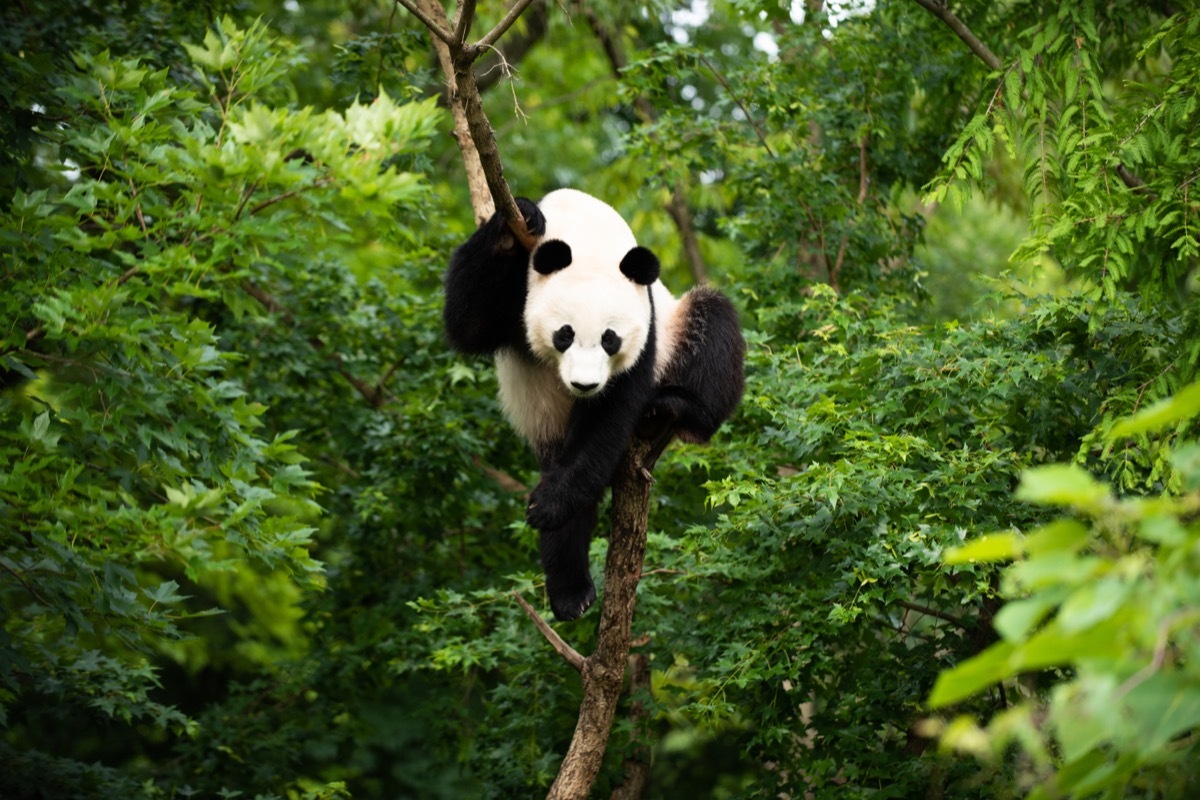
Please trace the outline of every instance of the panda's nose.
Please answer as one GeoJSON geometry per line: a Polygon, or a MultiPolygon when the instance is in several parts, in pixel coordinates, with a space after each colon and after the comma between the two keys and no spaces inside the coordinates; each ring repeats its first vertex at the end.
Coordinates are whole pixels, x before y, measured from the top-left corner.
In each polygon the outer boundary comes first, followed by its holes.
{"type": "Polygon", "coordinates": [[[571,381],[571,385],[577,390],[581,392],[587,392],[595,389],[598,385],[598,383],[587,383],[587,384],[574,381],[571,381]]]}

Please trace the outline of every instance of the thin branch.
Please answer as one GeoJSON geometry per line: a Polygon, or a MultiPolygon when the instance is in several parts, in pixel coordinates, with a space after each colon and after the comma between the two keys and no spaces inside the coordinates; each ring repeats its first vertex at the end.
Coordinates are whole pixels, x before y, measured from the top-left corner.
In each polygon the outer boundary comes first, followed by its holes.
{"type": "Polygon", "coordinates": [[[478,455],[472,457],[472,463],[492,479],[505,491],[517,494],[523,494],[527,495],[530,491],[528,487],[510,475],[503,471],[487,465],[478,455]]]}
{"type": "Polygon", "coordinates": [[[386,39],[391,37],[398,3],[393,3],[387,27],[385,42],[381,44],[380,51],[380,58],[375,81],[375,94],[377,97],[380,95],[382,83],[382,74],[387,58],[387,50],[386,39]]]}
{"type": "Polygon", "coordinates": [[[47,601],[16,571],[3,561],[0,561],[0,567],[2,567],[15,578],[30,595],[40,604],[47,607],[51,607],[51,604],[47,601]]]}
{"type": "Polygon", "coordinates": [[[950,623],[956,627],[963,630],[969,630],[973,626],[970,626],[960,618],[949,613],[927,606],[902,600],[895,600],[896,605],[914,612],[937,618],[950,623]]]}
{"type": "Polygon", "coordinates": [[[553,648],[570,665],[578,672],[583,672],[585,659],[559,636],[553,629],[522,596],[519,592],[513,590],[513,595],[517,600],[520,606],[553,648]]]}
{"type": "Polygon", "coordinates": [[[1115,171],[1127,188],[1137,191],[1146,189],[1146,184],[1140,177],[1133,173],[1123,164],[1118,163],[1115,171]]]}
{"type": "Polygon", "coordinates": [[[260,182],[259,180],[254,180],[243,192],[241,198],[233,216],[233,222],[237,222],[239,219],[247,203],[258,187],[260,182]]]}
{"type": "Polygon", "coordinates": [[[454,41],[460,45],[464,44],[474,19],[475,7],[475,0],[460,0],[459,5],[458,13],[455,20],[453,37],[454,41]]]}
{"type": "Polygon", "coordinates": [[[327,176],[316,180],[310,185],[287,191],[267,199],[250,208],[249,216],[255,215],[273,205],[295,196],[316,188],[321,188],[334,181],[332,177],[327,176]]]}
{"type": "Polygon", "coordinates": [[[474,45],[470,49],[476,57],[490,47],[507,31],[526,8],[531,4],[534,0],[516,0],[505,17],[487,34],[474,45]]]}
{"type": "Polygon", "coordinates": [[[449,45],[456,44],[451,31],[447,30],[436,22],[410,0],[395,0],[402,5],[419,20],[438,38],[449,45]]]}
{"type": "MultiPolygon", "coordinates": [[[[520,62],[536,44],[544,38],[547,30],[549,15],[547,0],[535,0],[526,13],[524,31],[507,36],[503,42],[502,53],[499,46],[491,48],[498,61],[502,60],[508,63],[510,70],[512,65],[520,62]]],[[[477,85],[481,92],[486,91],[499,80],[504,77],[511,77],[506,71],[495,69],[488,56],[481,56],[477,73],[477,85]]]]}
{"type": "Polygon", "coordinates": [[[956,17],[946,4],[931,0],[914,0],[920,5],[943,21],[971,50],[982,61],[991,69],[998,70],[1002,67],[1002,63],[998,57],[972,33],[960,19],[956,17]]]}
{"type": "Polygon", "coordinates": [[[705,56],[700,55],[699,60],[704,63],[733,99],[746,117],[766,151],[773,159],[775,155],[758,124],[751,115],[749,110],[725,78],[705,56]]]}
{"type": "MultiPolygon", "coordinates": [[[[968,47],[986,66],[993,70],[1001,70],[1002,62],[987,46],[983,44],[965,24],[953,14],[945,3],[934,0],[913,0],[918,4],[943,21],[968,47]]],[[[1118,164],[1116,168],[1117,174],[1127,188],[1137,191],[1145,189],[1146,183],[1123,164],[1118,164]]],[[[1045,147],[1043,143],[1042,148],[1044,158],[1045,147]]]]}

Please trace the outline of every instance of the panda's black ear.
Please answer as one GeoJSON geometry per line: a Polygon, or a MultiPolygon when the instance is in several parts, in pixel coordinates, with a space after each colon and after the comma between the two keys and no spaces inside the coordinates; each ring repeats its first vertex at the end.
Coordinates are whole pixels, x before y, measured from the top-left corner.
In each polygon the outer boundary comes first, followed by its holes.
{"type": "Polygon", "coordinates": [[[570,246],[561,240],[551,239],[541,243],[533,255],[533,265],[538,274],[549,275],[566,267],[572,263],[572,254],[570,246]]]}
{"type": "Polygon", "coordinates": [[[620,264],[620,270],[627,277],[639,285],[648,286],[654,283],[658,279],[660,271],[660,264],[657,258],[649,249],[639,246],[634,246],[623,258],[620,264]]]}

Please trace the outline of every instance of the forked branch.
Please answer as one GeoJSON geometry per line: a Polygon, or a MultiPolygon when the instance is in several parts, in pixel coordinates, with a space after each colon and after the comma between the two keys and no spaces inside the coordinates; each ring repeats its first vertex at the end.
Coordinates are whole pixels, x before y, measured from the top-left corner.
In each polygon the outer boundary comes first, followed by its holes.
{"type": "Polygon", "coordinates": [[[476,44],[465,44],[474,15],[474,0],[462,0],[452,27],[439,0],[396,0],[430,30],[446,80],[455,119],[455,134],[466,168],[472,203],[478,223],[488,219],[495,209],[500,212],[515,237],[529,250],[535,245],[504,176],[494,133],[484,113],[473,67],[474,61],[494,43],[515,21],[532,0],[517,0],[501,22],[476,44]]]}

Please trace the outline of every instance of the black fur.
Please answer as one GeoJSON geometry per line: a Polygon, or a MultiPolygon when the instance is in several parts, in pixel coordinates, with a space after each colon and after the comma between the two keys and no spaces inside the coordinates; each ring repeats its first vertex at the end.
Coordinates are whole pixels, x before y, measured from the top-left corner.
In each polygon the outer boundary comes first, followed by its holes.
{"type": "MultiPolygon", "coordinates": [[[[682,326],[683,334],[671,364],[664,375],[647,410],[648,418],[658,417],[658,426],[673,424],[677,436],[683,441],[705,444],[739,404],[744,390],[744,361],[745,347],[736,312],[729,300],[714,290],[699,286],[687,294],[686,317],[682,326]]],[[[647,430],[639,426],[639,434],[647,430]]]]}
{"type": "Polygon", "coordinates": [[[639,246],[634,246],[622,259],[620,263],[620,270],[626,277],[643,286],[649,286],[659,279],[660,265],[658,258],[649,249],[639,246]]]}
{"type": "Polygon", "coordinates": [[[533,260],[533,266],[539,274],[548,275],[558,271],[570,265],[573,259],[570,246],[561,240],[553,239],[544,242],[534,251],[533,260]]]}
{"type": "MultiPolygon", "coordinates": [[[[597,597],[588,566],[588,548],[603,490],[609,485],[631,436],[649,421],[662,433],[670,426],[687,441],[706,441],[735,408],[742,394],[744,346],[732,304],[717,292],[700,288],[689,295],[684,337],[659,389],[654,388],[656,324],[651,296],[651,324],[647,343],[633,367],[614,377],[598,396],[574,400],[563,440],[539,447],[541,479],[528,500],[527,522],[539,531],[541,558],[552,610],[559,620],[577,619],[597,597]]],[[[446,275],[444,320],[449,343],[465,354],[493,354],[504,347],[533,360],[526,340],[523,319],[530,255],[509,232],[500,215],[495,215],[454,252],[446,275]]],[[[648,249],[636,247],[621,261],[621,272],[646,287],[658,279],[659,261],[648,249]]],[[[570,249],[547,241],[539,247],[534,267],[541,258],[549,273],[569,265],[570,249]]],[[[545,219],[537,206],[525,198],[516,199],[531,233],[538,237],[545,232],[545,219]]]]}
{"type": "MultiPolygon", "coordinates": [[[[523,315],[530,253],[512,235],[502,217],[497,212],[454,252],[444,279],[445,299],[443,318],[448,340],[452,347],[462,353],[474,355],[493,354],[502,347],[526,348],[523,315]]],[[[525,198],[516,198],[531,235],[538,237],[545,233],[545,219],[537,205],[525,198]]]]}
{"type": "Polygon", "coordinates": [[[652,395],[655,357],[654,322],[652,317],[648,343],[633,367],[613,378],[599,396],[574,401],[565,439],[558,447],[539,454],[541,481],[531,494],[527,508],[527,522],[540,532],[540,549],[552,611],[559,620],[573,620],[583,613],[596,597],[588,566],[588,547],[596,518],[596,508],[604,491],[608,487],[637,424],[652,395]]]}

